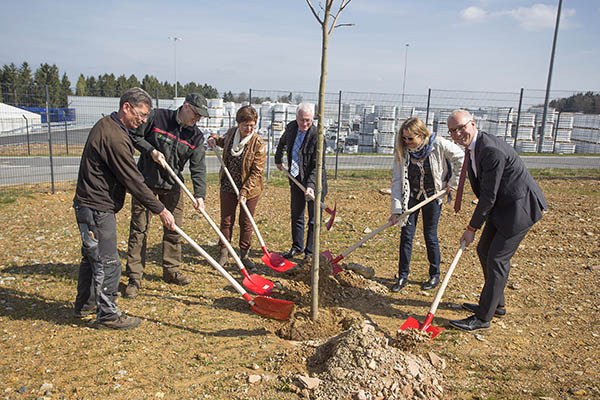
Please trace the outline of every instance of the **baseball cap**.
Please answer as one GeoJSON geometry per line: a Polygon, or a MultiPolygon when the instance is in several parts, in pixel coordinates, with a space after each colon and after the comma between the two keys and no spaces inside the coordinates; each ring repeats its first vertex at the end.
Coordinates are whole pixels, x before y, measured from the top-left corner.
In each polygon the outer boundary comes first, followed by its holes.
{"type": "Polygon", "coordinates": [[[196,93],[191,93],[186,96],[185,101],[195,107],[196,111],[203,117],[208,117],[209,115],[208,111],[207,102],[204,96],[200,94],[196,93]]]}

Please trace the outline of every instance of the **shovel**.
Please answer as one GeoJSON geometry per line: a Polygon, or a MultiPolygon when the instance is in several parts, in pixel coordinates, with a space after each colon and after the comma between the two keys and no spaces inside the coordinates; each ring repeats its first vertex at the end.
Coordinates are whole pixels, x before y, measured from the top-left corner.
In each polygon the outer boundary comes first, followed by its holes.
{"type": "MultiPolygon", "coordinates": [[[[334,258],[329,250],[319,253],[328,259],[333,270],[333,274],[336,274],[342,271],[341,267],[338,263],[349,254],[357,248],[376,235],[390,226],[395,224],[388,220],[385,224],[381,226],[361,239],[339,255],[334,258]]],[[[402,218],[407,216],[429,203],[445,194],[447,190],[442,190],[437,193],[404,212],[399,218],[402,218]]]]}
{"type": "Polygon", "coordinates": [[[177,226],[174,226],[174,230],[177,232],[197,251],[219,272],[226,278],[250,305],[252,311],[260,315],[280,320],[286,320],[294,309],[294,303],[290,301],[282,300],[259,296],[252,298],[238,282],[226,271],[205,251],[192,239],[177,226]]]}
{"type": "MultiPolygon", "coordinates": [[[[221,240],[225,245],[239,267],[244,278],[242,283],[249,290],[254,293],[260,295],[269,295],[274,287],[274,283],[256,274],[250,275],[229,242],[204,209],[201,209],[200,212],[209,223],[212,228],[218,235],[221,240]]],[[[164,166],[171,176],[180,186],[194,204],[196,200],[184,184],[175,173],[169,165],[165,161],[164,166]]]]}
{"type": "MultiPolygon", "coordinates": [[[[295,264],[276,253],[269,253],[252,215],[244,202],[240,202],[242,207],[249,219],[259,241],[264,254],[261,259],[264,264],[276,271],[283,272],[295,267],[295,264]]],[[[240,195],[239,191],[220,154],[216,146],[213,149],[238,198],[240,195]]]]}
{"type": "MultiPolygon", "coordinates": [[[[330,217],[326,224],[326,230],[330,230],[335,220],[336,213],[337,209],[337,202],[335,203],[333,211],[322,201],[319,206],[326,211],[330,216],[330,217]]],[[[290,179],[306,194],[306,188],[295,178],[294,178],[286,167],[282,165],[283,171],[285,171],[290,179]]],[[[314,196],[311,196],[313,201],[314,201],[314,196]]]]}
{"type": "Polygon", "coordinates": [[[465,247],[465,243],[463,240],[447,272],[432,304],[425,320],[423,324],[420,324],[415,318],[409,317],[399,329],[403,331],[410,328],[424,331],[431,334],[431,339],[433,339],[444,330],[440,327],[430,326],[440,301],[450,278],[460,258],[465,247]]]}

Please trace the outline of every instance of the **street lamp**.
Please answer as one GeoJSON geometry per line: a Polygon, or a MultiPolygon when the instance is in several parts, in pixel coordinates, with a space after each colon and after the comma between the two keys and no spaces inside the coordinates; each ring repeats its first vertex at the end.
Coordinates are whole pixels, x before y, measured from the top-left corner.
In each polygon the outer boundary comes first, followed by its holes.
{"type": "Polygon", "coordinates": [[[177,73],[177,65],[176,61],[177,61],[176,45],[177,41],[182,41],[182,38],[173,36],[175,37],[169,37],[169,41],[170,40],[174,41],[174,67],[175,87],[175,99],[177,96],[178,90],[177,77],[176,79],[177,73]]]}
{"type": "Polygon", "coordinates": [[[404,73],[402,91],[402,98],[401,107],[402,109],[404,104],[405,84],[406,80],[407,62],[407,57],[409,45],[409,43],[406,43],[405,46],[405,58],[404,73]]]}

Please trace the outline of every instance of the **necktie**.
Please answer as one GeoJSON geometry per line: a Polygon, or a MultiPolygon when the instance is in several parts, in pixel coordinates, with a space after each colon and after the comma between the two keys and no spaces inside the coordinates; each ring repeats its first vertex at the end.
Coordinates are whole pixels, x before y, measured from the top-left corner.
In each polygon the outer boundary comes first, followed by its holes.
{"type": "Polygon", "coordinates": [[[470,161],[470,150],[467,148],[465,151],[465,156],[461,170],[456,196],[454,207],[455,212],[460,212],[462,200],[467,169],[470,161]]]}
{"type": "Polygon", "coordinates": [[[298,133],[294,143],[292,151],[292,159],[290,168],[290,172],[293,177],[297,177],[299,174],[299,164],[298,166],[299,158],[299,151],[303,141],[303,136],[299,131],[298,133]]]}

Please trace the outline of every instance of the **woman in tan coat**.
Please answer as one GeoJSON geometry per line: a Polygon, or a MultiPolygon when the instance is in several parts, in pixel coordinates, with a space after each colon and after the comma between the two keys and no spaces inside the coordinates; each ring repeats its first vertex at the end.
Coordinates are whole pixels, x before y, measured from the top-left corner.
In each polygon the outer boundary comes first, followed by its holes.
{"type": "MultiPolygon", "coordinates": [[[[239,198],[223,170],[220,171],[220,196],[221,216],[220,229],[227,240],[231,241],[235,215],[238,203],[244,202],[253,216],[263,189],[263,172],[266,160],[266,146],[264,140],[254,131],[258,116],[256,110],[250,106],[243,106],[236,113],[237,126],[231,127],[224,136],[211,135],[208,140],[209,146],[213,148],[215,144],[223,149],[223,161],[232,176],[240,194],[239,198]]],[[[239,220],[240,232],[239,243],[241,259],[246,269],[250,271],[256,268],[254,264],[247,256],[251,245],[252,228],[251,221],[240,206],[239,220]]],[[[228,259],[228,251],[224,244],[219,240],[220,251],[219,264],[224,265],[228,259]]]]}

